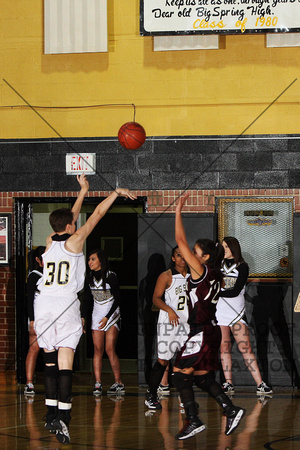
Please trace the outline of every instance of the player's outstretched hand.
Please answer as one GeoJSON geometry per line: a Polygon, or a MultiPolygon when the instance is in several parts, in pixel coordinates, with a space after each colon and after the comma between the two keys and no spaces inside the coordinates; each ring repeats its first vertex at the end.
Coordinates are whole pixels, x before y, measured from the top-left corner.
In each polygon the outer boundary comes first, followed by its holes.
{"type": "Polygon", "coordinates": [[[87,192],[88,192],[89,188],[89,183],[87,179],[86,178],[85,174],[80,174],[82,175],[77,175],[77,180],[80,185],[81,189],[87,192]]]}
{"type": "Polygon", "coordinates": [[[189,196],[189,193],[185,193],[185,195],[181,196],[178,200],[177,206],[176,207],[176,211],[181,212],[182,209],[186,201],[189,196]]]}
{"type": "Polygon", "coordinates": [[[123,196],[127,198],[129,198],[133,200],[137,198],[129,189],[122,188],[118,188],[114,191],[120,196],[123,196]]]}

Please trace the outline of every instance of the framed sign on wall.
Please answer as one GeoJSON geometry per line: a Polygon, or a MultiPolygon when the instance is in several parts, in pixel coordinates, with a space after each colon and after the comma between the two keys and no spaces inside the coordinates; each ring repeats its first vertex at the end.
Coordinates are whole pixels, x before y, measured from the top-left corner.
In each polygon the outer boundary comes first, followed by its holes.
{"type": "Polygon", "coordinates": [[[300,25],[299,2],[294,0],[140,0],[140,35],[205,34],[216,33],[220,34],[281,33],[300,31],[300,25]]]}
{"type": "Polygon", "coordinates": [[[221,242],[225,236],[232,236],[238,239],[240,243],[243,256],[249,267],[249,278],[291,278],[293,275],[293,198],[217,198],[218,216],[218,237],[221,242]]]}
{"type": "Polygon", "coordinates": [[[10,264],[11,252],[11,244],[12,246],[11,237],[11,214],[5,214],[1,213],[0,216],[0,265],[2,266],[6,266],[10,264]]]}

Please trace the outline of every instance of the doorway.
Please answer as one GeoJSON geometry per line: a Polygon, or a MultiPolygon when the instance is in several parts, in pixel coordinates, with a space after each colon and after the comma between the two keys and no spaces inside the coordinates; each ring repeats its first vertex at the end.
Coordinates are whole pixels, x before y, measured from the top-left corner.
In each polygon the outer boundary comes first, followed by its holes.
{"type": "MultiPolygon", "coordinates": [[[[104,245],[109,255],[111,270],[115,271],[119,280],[122,302],[121,306],[122,324],[117,350],[121,359],[132,361],[132,366],[136,367],[137,355],[137,221],[138,214],[145,212],[146,202],[146,197],[138,197],[136,201],[128,203],[124,198],[118,198],[87,240],[84,251],[85,255],[90,249],[104,245]],[[122,241],[122,252],[119,256],[115,254],[118,249],[116,245],[122,241]]],[[[46,237],[52,232],[47,220],[52,210],[62,207],[71,207],[77,198],[19,198],[15,200],[16,266],[16,352],[17,378],[19,383],[24,383],[26,378],[25,373],[25,362],[28,350],[28,324],[26,306],[26,283],[28,272],[27,257],[28,251],[40,245],[45,245],[46,237]]],[[[93,347],[85,336],[81,341],[76,359],[76,371],[92,371],[92,353],[93,347]]],[[[95,207],[102,199],[98,198],[87,198],[83,204],[77,226],[81,226],[93,211],[95,207]]],[[[43,362],[40,356],[37,362],[36,371],[43,371],[43,362]]]]}

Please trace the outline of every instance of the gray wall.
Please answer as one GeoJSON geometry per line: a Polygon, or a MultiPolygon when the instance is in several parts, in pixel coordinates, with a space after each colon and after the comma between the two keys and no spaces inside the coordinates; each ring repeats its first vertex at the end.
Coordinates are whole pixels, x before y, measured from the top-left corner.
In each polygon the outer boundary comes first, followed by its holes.
{"type": "Polygon", "coordinates": [[[91,152],[97,154],[97,174],[89,178],[91,190],[109,190],[115,188],[116,184],[137,190],[176,189],[239,189],[262,188],[300,188],[300,135],[281,135],[249,136],[223,136],[163,137],[147,138],[146,142],[139,150],[131,151],[124,149],[116,139],[93,138],[77,139],[17,140],[0,140],[0,191],[30,191],[37,190],[44,191],[77,190],[77,183],[74,176],[66,176],[65,171],[65,153],[82,153],[91,152]]]}

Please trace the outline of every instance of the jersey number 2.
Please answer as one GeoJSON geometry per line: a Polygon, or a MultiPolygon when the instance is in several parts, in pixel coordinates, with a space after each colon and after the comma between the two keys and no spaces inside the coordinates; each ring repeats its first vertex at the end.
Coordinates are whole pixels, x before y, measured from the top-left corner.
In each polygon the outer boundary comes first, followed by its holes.
{"type": "Polygon", "coordinates": [[[178,300],[177,309],[179,311],[184,310],[185,306],[186,298],[185,296],[179,296],[178,300]]]}

